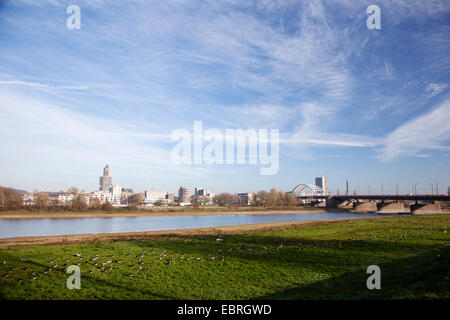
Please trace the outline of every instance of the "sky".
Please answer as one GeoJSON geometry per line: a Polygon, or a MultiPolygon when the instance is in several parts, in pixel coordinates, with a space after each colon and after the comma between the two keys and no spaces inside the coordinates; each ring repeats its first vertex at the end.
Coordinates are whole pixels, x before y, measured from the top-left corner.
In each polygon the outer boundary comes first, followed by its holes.
{"type": "Polygon", "coordinates": [[[114,184],[140,191],[152,189],[175,193],[179,186],[204,187],[214,192],[253,192],[275,188],[288,191],[300,183],[314,183],[314,177],[327,176],[332,193],[344,192],[346,180],[357,193],[395,193],[397,184],[401,193],[410,193],[414,183],[419,193],[431,193],[431,184],[438,184],[440,193],[447,192],[450,178],[450,1],[434,1],[274,0],[147,0],[114,1],[2,0],[0,6],[0,185],[26,190],[59,191],[74,186],[87,191],[98,191],[98,179],[105,165],[110,165],[114,184]],[[170,155],[176,143],[170,138],[177,128],[193,132],[194,121],[202,121],[204,129],[256,129],[279,129],[279,171],[272,175],[260,175],[261,164],[176,164],[170,155]],[[381,29],[368,29],[366,22],[370,4],[380,7],[381,29]],[[80,29],[67,29],[66,22],[70,15],[65,11],[70,4],[80,7],[80,29]]]}

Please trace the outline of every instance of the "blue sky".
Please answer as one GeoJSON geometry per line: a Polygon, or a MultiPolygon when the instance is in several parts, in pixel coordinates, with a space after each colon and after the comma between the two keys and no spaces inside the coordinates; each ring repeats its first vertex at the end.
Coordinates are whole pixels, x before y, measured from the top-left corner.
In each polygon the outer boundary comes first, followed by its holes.
{"type": "Polygon", "coordinates": [[[430,183],[438,183],[442,192],[450,185],[450,1],[355,1],[347,0],[325,1],[240,1],[236,0],[198,1],[101,1],[14,0],[0,3],[0,185],[29,190],[58,191],[73,186],[90,191],[98,189],[98,178],[105,164],[110,164],[114,183],[137,190],[158,189],[174,192],[181,185],[206,187],[215,192],[252,192],[273,187],[287,191],[300,183],[313,183],[316,176],[328,176],[332,192],[344,191],[346,179],[360,193],[380,191],[382,184],[385,193],[393,192],[397,183],[401,192],[409,192],[414,182],[419,192],[431,192],[430,183]],[[202,120],[204,128],[233,129],[280,129],[280,168],[277,175],[260,176],[259,165],[176,165],[171,163],[170,152],[174,145],[170,138],[173,131],[182,127],[192,131],[194,120],[202,120]],[[67,8],[72,3],[81,8],[81,30],[66,29],[67,8]],[[366,8],[374,3],[381,8],[381,30],[368,30],[366,8]]]}

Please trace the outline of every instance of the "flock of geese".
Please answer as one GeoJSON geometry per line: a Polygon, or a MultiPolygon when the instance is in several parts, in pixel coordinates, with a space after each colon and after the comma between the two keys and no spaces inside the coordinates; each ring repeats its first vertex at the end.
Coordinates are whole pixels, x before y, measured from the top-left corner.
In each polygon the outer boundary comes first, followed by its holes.
{"type": "MultiPolygon", "coordinates": [[[[17,270],[26,271],[30,280],[35,280],[42,276],[47,275],[55,271],[64,272],[68,266],[72,265],[83,266],[89,266],[89,275],[96,271],[106,273],[114,269],[118,269],[120,264],[125,260],[129,263],[127,266],[137,271],[134,273],[126,273],[125,276],[132,277],[136,275],[136,272],[151,272],[150,265],[145,263],[144,258],[147,255],[162,261],[167,265],[171,265],[178,261],[187,261],[191,260],[196,262],[215,261],[225,262],[225,255],[233,251],[233,248],[229,247],[228,249],[224,249],[208,250],[208,257],[201,257],[189,256],[185,254],[179,253],[176,259],[173,254],[168,253],[165,248],[158,254],[155,249],[151,249],[151,254],[145,249],[130,260],[131,253],[126,253],[123,260],[119,259],[115,254],[107,255],[102,260],[99,254],[92,257],[86,257],[79,253],[72,255],[71,259],[59,259],[60,264],[58,264],[57,259],[50,258],[44,271],[38,272],[32,270],[30,266],[17,267],[9,269],[3,276],[5,278],[18,274],[17,270]],[[216,251],[217,257],[213,255],[216,251]]],[[[250,252],[254,249],[247,247],[236,247],[235,251],[241,252],[245,251],[250,252]]],[[[16,279],[18,283],[23,283],[23,279],[20,277],[16,279]]],[[[27,258],[20,258],[20,262],[27,262],[27,258]]],[[[282,242],[277,248],[278,250],[283,248],[282,242]]],[[[261,250],[267,250],[267,246],[261,246],[261,250]]],[[[1,264],[6,265],[7,261],[2,261],[1,264]]],[[[23,272],[19,273],[23,276],[23,272]]]]}

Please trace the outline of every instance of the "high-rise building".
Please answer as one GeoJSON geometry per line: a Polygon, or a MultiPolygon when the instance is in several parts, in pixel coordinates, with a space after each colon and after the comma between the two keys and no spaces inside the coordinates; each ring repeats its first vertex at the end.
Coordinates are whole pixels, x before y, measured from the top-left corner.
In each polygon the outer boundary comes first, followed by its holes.
{"type": "Polygon", "coordinates": [[[328,178],[326,177],[316,177],[315,180],[315,184],[323,190],[325,194],[329,194],[330,192],[328,186],[328,178]]]}
{"type": "Polygon", "coordinates": [[[188,188],[181,186],[180,186],[178,194],[178,200],[180,203],[189,202],[190,202],[190,190],[188,188]]]}
{"type": "Polygon", "coordinates": [[[103,171],[103,176],[101,176],[99,180],[100,186],[100,191],[107,192],[109,192],[112,187],[112,178],[110,175],[110,169],[108,165],[107,164],[103,171]]]}

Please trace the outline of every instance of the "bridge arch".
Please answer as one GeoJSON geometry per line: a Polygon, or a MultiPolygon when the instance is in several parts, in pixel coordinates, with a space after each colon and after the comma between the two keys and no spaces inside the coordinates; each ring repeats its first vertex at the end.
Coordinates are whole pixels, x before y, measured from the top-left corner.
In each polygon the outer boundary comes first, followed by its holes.
{"type": "Polygon", "coordinates": [[[307,197],[320,196],[325,195],[325,193],[323,189],[315,185],[311,184],[300,184],[296,186],[295,186],[291,192],[293,194],[297,197],[307,197]]]}

